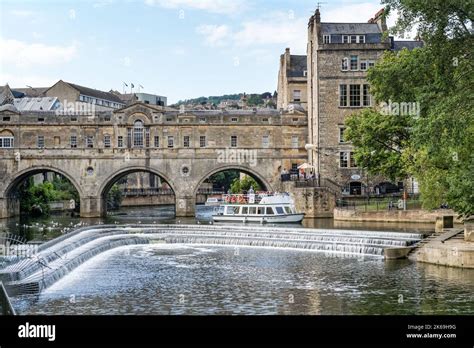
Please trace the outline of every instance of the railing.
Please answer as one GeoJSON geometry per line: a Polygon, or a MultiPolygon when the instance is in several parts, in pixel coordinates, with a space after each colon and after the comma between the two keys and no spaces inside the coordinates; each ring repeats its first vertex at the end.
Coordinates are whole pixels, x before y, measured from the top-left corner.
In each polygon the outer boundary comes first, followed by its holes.
{"type": "Polygon", "coordinates": [[[409,210],[420,209],[422,205],[421,201],[418,199],[407,199],[404,203],[404,200],[398,197],[393,197],[396,199],[384,198],[371,198],[367,200],[350,201],[341,199],[337,200],[336,206],[341,209],[359,211],[363,212],[376,211],[388,211],[409,210]]]}
{"type": "Polygon", "coordinates": [[[287,193],[278,193],[262,192],[258,192],[254,194],[229,194],[223,195],[223,202],[227,204],[259,204],[264,197],[287,196],[287,193]]]}
{"type": "Polygon", "coordinates": [[[3,315],[16,315],[15,309],[13,307],[11,303],[8,295],[4,286],[2,282],[0,282],[0,314],[3,315]]]}

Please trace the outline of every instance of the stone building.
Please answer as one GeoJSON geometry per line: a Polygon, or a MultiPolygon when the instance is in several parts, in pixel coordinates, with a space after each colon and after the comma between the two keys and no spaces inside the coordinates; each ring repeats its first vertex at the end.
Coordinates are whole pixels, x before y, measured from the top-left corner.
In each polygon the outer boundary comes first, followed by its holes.
{"type": "Polygon", "coordinates": [[[383,9],[366,23],[322,23],[319,8],[310,19],[308,29],[307,63],[308,67],[308,123],[309,141],[315,150],[309,152],[309,160],[321,177],[330,178],[343,187],[343,193],[354,195],[364,194],[367,187],[377,186],[393,188],[401,183],[390,183],[379,177],[371,178],[358,167],[353,158],[353,146],[344,139],[345,120],[350,115],[364,108],[374,106],[367,78],[367,72],[386,51],[406,47],[410,49],[421,46],[422,42],[410,41],[398,42],[385,35],[388,29],[385,20],[383,9]]]}
{"type": "Polygon", "coordinates": [[[292,104],[302,106],[304,110],[307,110],[307,87],[308,83],[307,76],[307,56],[303,55],[290,55],[290,48],[287,48],[284,54],[280,58],[280,63],[278,81],[278,87],[277,91],[278,95],[277,102],[277,109],[287,109],[292,104]]]}

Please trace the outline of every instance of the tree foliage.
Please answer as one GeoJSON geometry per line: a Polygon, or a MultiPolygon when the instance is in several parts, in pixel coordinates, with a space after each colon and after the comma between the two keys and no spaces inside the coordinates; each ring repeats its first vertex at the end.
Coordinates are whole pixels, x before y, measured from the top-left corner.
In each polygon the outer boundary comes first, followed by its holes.
{"type": "Polygon", "coordinates": [[[379,109],[367,109],[350,117],[347,121],[346,138],[356,146],[355,158],[358,163],[372,172],[400,179],[413,175],[419,182],[425,208],[435,208],[445,201],[461,215],[466,216],[474,214],[474,149],[472,141],[474,137],[474,90],[473,37],[470,31],[474,15],[474,1],[444,0],[423,1],[413,0],[384,0],[388,10],[396,10],[400,17],[393,32],[402,35],[416,26],[425,43],[424,47],[412,51],[386,52],[381,60],[367,73],[372,93],[377,103],[418,103],[420,111],[413,115],[402,115],[383,112],[379,109]]]}
{"type": "Polygon", "coordinates": [[[252,187],[253,187],[254,191],[261,191],[262,188],[256,180],[249,176],[246,176],[242,179],[238,179],[238,178],[234,180],[231,186],[231,193],[233,194],[237,194],[241,193],[246,192],[252,187]]]}

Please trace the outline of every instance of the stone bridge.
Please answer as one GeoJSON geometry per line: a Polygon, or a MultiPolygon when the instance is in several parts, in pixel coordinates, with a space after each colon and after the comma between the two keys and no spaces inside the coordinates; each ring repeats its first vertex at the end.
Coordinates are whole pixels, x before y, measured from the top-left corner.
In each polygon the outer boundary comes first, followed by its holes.
{"type": "Polygon", "coordinates": [[[284,114],[275,110],[206,111],[178,112],[138,103],[112,113],[97,113],[93,115],[71,114],[57,114],[48,112],[20,113],[10,110],[0,111],[0,219],[19,214],[18,185],[30,176],[45,172],[54,172],[63,175],[74,185],[80,195],[80,213],[82,217],[100,217],[106,214],[106,193],[119,179],[134,172],[147,172],[155,174],[164,179],[175,193],[176,205],[176,216],[194,216],[196,195],[201,184],[212,175],[225,170],[236,169],[253,176],[268,190],[280,190],[280,171],[284,168],[288,169],[307,160],[307,153],[304,148],[307,141],[307,121],[305,113],[284,114]]]}

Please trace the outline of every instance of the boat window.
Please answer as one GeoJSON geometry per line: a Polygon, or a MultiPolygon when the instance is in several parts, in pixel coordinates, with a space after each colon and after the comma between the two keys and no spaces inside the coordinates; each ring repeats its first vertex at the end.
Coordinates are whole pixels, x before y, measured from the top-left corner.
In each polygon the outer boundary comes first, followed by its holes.
{"type": "Polygon", "coordinates": [[[290,208],[291,207],[285,206],[284,208],[286,213],[289,214],[293,213],[292,212],[290,208]]]}
{"type": "Polygon", "coordinates": [[[284,214],[284,212],[283,207],[276,207],[276,210],[277,214],[284,214]]]}
{"type": "Polygon", "coordinates": [[[227,214],[229,215],[233,215],[238,214],[239,208],[240,207],[227,207],[227,214]]]}
{"type": "Polygon", "coordinates": [[[257,211],[256,208],[257,207],[250,207],[249,210],[249,214],[251,215],[255,215],[257,211]]]}
{"type": "Polygon", "coordinates": [[[248,207],[242,207],[242,211],[241,214],[246,215],[248,214],[248,207]]]}
{"type": "Polygon", "coordinates": [[[274,212],[272,207],[267,207],[266,210],[266,214],[269,215],[274,215],[274,212]]]}
{"type": "Polygon", "coordinates": [[[265,214],[264,210],[266,209],[263,207],[258,207],[258,215],[263,215],[265,214]]]}

